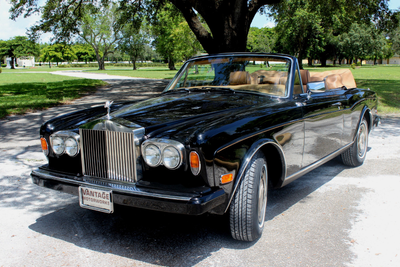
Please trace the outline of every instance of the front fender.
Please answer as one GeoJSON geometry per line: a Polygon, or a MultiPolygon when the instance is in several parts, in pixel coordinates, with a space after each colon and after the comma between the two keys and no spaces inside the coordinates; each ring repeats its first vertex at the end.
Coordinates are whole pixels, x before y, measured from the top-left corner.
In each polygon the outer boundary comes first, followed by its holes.
{"type": "MultiPolygon", "coordinates": [[[[234,180],[229,196],[229,200],[225,209],[225,213],[227,211],[232,201],[234,195],[239,185],[245,174],[245,172],[251,160],[256,153],[261,149],[266,156],[268,162],[268,155],[267,151],[271,151],[266,147],[270,146],[274,147],[277,152],[279,157],[280,165],[281,170],[277,172],[279,174],[273,179],[277,180],[276,183],[282,183],[286,175],[286,162],[283,150],[282,150],[281,146],[271,139],[266,138],[258,140],[252,144],[245,154],[243,158],[239,169],[234,180]]],[[[270,174],[270,167],[268,167],[268,171],[270,174]]],[[[276,166],[272,167],[275,168],[276,166]]]]}

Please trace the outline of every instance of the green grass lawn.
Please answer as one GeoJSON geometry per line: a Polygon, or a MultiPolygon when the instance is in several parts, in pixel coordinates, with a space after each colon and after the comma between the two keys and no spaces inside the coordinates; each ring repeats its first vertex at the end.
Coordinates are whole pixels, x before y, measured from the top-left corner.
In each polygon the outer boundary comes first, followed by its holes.
{"type": "Polygon", "coordinates": [[[51,69],[47,66],[38,66],[36,67],[18,68],[14,69],[2,68],[2,72],[5,73],[15,73],[34,72],[50,72],[68,70],[75,70],[73,71],[80,70],[96,70],[98,69],[94,67],[92,68],[59,68],[55,66],[54,65],[51,69]]]}
{"type": "Polygon", "coordinates": [[[83,79],[64,76],[54,75],[47,73],[0,73],[0,119],[12,114],[22,114],[34,110],[43,109],[61,104],[66,103],[81,96],[95,91],[97,86],[106,84],[105,82],[97,80],[83,79]]]}

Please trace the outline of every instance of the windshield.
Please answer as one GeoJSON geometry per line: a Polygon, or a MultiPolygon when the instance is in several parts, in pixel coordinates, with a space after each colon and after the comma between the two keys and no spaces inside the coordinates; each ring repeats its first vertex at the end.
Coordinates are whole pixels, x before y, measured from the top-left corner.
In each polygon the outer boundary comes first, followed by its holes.
{"type": "Polygon", "coordinates": [[[284,97],[288,95],[288,80],[290,68],[290,59],[284,57],[274,56],[229,56],[225,57],[221,57],[199,58],[198,60],[190,61],[184,65],[175,78],[164,91],[186,89],[219,89],[223,88],[230,89],[237,91],[245,91],[254,92],[284,97]]]}

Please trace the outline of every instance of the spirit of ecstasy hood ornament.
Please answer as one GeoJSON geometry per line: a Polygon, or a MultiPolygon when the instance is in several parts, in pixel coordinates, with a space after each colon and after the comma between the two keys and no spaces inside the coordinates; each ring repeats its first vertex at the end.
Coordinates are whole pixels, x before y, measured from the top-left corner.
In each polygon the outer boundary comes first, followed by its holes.
{"type": "Polygon", "coordinates": [[[104,104],[104,108],[107,108],[107,118],[109,121],[112,117],[110,115],[110,108],[113,102],[114,101],[106,101],[105,106],[104,104]]]}

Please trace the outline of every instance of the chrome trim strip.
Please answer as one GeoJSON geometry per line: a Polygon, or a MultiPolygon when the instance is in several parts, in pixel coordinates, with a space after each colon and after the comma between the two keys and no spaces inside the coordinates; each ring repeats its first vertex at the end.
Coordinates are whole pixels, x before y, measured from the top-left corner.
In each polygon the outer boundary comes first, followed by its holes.
{"type": "MultiPolygon", "coordinates": [[[[154,193],[143,191],[135,186],[134,184],[130,185],[120,184],[114,183],[110,183],[110,181],[103,182],[96,178],[92,180],[98,183],[92,183],[89,181],[79,181],[71,179],[60,177],[50,173],[51,172],[43,170],[37,169],[32,171],[32,175],[40,177],[44,179],[54,180],[62,182],[79,186],[87,186],[97,188],[104,190],[110,190],[110,189],[114,192],[118,192],[128,194],[135,196],[141,196],[157,198],[170,200],[183,201],[190,201],[193,197],[181,196],[169,195],[154,193]]],[[[84,177],[83,179],[87,178],[92,179],[90,177],[84,177]]]]}
{"type": "Polygon", "coordinates": [[[300,177],[316,168],[320,166],[339,155],[342,153],[352,145],[353,145],[354,141],[343,147],[328,155],[318,161],[315,162],[311,164],[297,172],[285,178],[284,183],[283,181],[282,187],[286,185],[300,177]]]}

